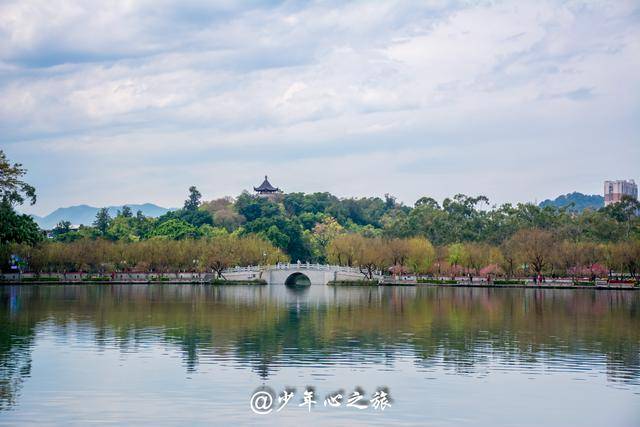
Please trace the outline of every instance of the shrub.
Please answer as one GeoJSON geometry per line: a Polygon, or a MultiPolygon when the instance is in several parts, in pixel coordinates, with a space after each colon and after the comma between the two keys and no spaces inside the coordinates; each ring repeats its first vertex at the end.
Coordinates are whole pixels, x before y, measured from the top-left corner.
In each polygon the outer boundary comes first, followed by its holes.
{"type": "Polygon", "coordinates": [[[59,282],[61,278],[57,277],[26,277],[28,278],[23,278],[19,281],[24,282],[59,282]]]}
{"type": "Polygon", "coordinates": [[[457,280],[453,280],[449,279],[445,280],[428,278],[418,278],[417,283],[439,284],[458,284],[457,280]]]}
{"type": "Polygon", "coordinates": [[[495,280],[491,283],[498,285],[506,285],[513,284],[524,285],[527,283],[523,280],[495,280]]]}
{"type": "Polygon", "coordinates": [[[328,285],[337,286],[376,286],[380,283],[376,280],[340,280],[338,281],[330,281],[329,280],[328,285]]]}
{"type": "Polygon", "coordinates": [[[110,281],[111,279],[110,277],[106,276],[98,276],[94,277],[88,276],[90,277],[83,277],[81,280],[84,282],[101,282],[110,281]]]}
{"type": "Polygon", "coordinates": [[[262,279],[256,280],[230,280],[220,279],[216,279],[211,282],[209,282],[213,285],[267,285],[266,281],[262,279]]]}

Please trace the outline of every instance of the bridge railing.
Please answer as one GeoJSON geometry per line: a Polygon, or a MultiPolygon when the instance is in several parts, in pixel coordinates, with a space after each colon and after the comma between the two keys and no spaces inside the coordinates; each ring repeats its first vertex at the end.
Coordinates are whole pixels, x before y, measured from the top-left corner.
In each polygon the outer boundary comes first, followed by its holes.
{"type": "Polygon", "coordinates": [[[279,263],[274,265],[238,266],[227,269],[223,271],[227,273],[234,272],[253,272],[269,270],[296,270],[305,269],[319,271],[335,271],[346,272],[361,273],[358,268],[335,265],[312,263],[279,263]]]}

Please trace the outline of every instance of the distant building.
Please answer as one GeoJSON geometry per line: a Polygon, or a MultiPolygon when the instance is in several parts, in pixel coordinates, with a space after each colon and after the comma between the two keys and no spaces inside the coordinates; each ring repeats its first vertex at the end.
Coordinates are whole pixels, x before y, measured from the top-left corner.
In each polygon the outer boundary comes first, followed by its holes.
{"type": "Polygon", "coordinates": [[[267,178],[266,174],[264,180],[260,186],[254,187],[254,191],[256,192],[258,196],[265,197],[272,197],[276,195],[281,193],[280,189],[272,186],[268,180],[268,176],[267,178]]]}
{"type": "Polygon", "coordinates": [[[610,205],[608,204],[619,202],[623,196],[629,196],[636,200],[638,199],[638,187],[634,180],[618,180],[614,181],[604,181],[604,188],[605,206],[610,205]]]}

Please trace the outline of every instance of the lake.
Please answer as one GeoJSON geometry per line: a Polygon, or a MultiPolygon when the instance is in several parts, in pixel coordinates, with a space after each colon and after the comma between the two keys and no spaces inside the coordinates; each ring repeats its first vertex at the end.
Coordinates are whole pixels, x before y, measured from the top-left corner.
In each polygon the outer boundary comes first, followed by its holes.
{"type": "Polygon", "coordinates": [[[0,425],[81,425],[92,424],[145,425],[298,425],[305,422],[312,425],[531,426],[640,426],[640,291],[462,288],[446,287],[336,287],[317,285],[295,289],[279,286],[157,285],[38,285],[0,286],[0,425]],[[288,389],[294,394],[283,407],[276,397],[288,389]],[[266,412],[266,391],[274,396],[269,414],[259,415],[253,411],[266,412]],[[304,404],[304,391],[316,402],[304,404]]]}

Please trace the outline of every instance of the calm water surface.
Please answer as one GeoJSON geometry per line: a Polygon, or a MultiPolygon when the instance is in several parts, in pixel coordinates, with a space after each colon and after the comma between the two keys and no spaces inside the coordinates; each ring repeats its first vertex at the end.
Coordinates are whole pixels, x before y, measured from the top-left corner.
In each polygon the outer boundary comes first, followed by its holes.
{"type": "Polygon", "coordinates": [[[606,426],[640,426],[640,292],[624,291],[439,288],[426,287],[336,288],[315,285],[301,291],[279,286],[105,285],[31,286],[0,286],[0,425],[75,425],[98,424],[139,425],[197,425],[248,424],[377,425],[606,426]],[[387,387],[393,404],[385,410],[323,407],[325,395],[340,390],[349,395],[359,386],[368,398],[380,387],[387,387]],[[296,388],[295,396],[282,411],[262,416],[253,414],[248,403],[252,394],[263,385],[281,394],[285,387],[296,388]],[[318,404],[310,412],[299,405],[304,389],[313,386],[318,404]]]}

